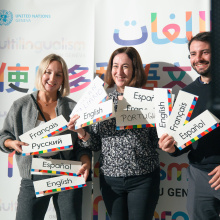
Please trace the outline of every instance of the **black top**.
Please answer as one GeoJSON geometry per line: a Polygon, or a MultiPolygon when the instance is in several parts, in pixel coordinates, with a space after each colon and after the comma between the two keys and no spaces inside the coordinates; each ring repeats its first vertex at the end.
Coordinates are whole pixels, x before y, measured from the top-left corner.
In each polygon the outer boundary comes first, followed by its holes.
{"type": "MultiPolygon", "coordinates": [[[[156,152],[158,140],[156,129],[155,127],[134,129],[116,130],[116,118],[111,118],[111,119],[94,124],[91,126],[90,139],[86,142],[81,141],[82,146],[87,147],[94,151],[98,151],[101,150],[99,159],[100,165],[100,173],[107,176],[116,177],[123,177],[140,175],[144,175],[152,172],[159,167],[159,159],[157,151],[156,152]]],[[[109,98],[113,100],[114,104],[115,110],[117,110],[118,98],[119,94],[116,90],[109,94],[109,98]]]]}
{"type": "MultiPolygon", "coordinates": [[[[212,170],[217,166],[220,165],[220,147],[218,143],[220,136],[220,126],[198,140],[182,150],[177,149],[174,153],[169,155],[178,156],[184,153],[189,151],[188,157],[189,159],[189,163],[196,168],[210,172],[212,170]]],[[[205,84],[200,81],[200,76],[196,80],[184,88],[183,91],[199,96],[190,120],[191,120],[203,112],[207,109],[207,104],[210,100],[211,94],[211,90],[212,82],[205,84]]]]}

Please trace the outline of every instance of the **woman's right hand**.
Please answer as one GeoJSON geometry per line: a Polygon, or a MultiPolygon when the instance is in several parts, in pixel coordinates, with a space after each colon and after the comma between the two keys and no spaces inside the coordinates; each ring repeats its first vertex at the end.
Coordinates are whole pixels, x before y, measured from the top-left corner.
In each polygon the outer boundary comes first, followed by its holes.
{"type": "Polygon", "coordinates": [[[21,153],[22,153],[22,145],[26,146],[30,145],[26,143],[21,141],[8,139],[7,140],[6,139],[4,143],[5,147],[6,147],[10,149],[14,149],[16,152],[21,153]]]}

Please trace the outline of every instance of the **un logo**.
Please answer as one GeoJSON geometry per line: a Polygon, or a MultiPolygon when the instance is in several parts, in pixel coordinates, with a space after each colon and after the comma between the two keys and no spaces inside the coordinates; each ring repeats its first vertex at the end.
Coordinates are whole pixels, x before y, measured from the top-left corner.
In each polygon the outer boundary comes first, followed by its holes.
{"type": "Polygon", "coordinates": [[[12,12],[5,10],[0,10],[0,26],[4,25],[7,26],[11,23],[13,19],[13,15],[12,12]]]}

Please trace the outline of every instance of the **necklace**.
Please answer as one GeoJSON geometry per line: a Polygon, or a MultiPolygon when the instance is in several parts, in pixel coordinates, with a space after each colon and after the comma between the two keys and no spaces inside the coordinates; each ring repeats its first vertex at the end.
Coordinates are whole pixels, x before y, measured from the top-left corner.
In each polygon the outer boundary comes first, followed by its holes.
{"type": "Polygon", "coordinates": [[[39,99],[40,103],[41,102],[46,106],[48,106],[56,102],[57,102],[57,100],[49,103],[44,102],[44,101],[39,99]]]}

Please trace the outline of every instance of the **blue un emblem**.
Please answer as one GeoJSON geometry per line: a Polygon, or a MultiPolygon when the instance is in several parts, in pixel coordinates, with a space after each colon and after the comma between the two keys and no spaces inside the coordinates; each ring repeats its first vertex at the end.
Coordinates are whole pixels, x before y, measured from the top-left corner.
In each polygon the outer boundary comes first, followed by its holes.
{"type": "Polygon", "coordinates": [[[12,12],[5,10],[0,10],[0,26],[5,25],[5,26],[9,25],[12,21],[13,20],[13,16],[12,12]]]}

